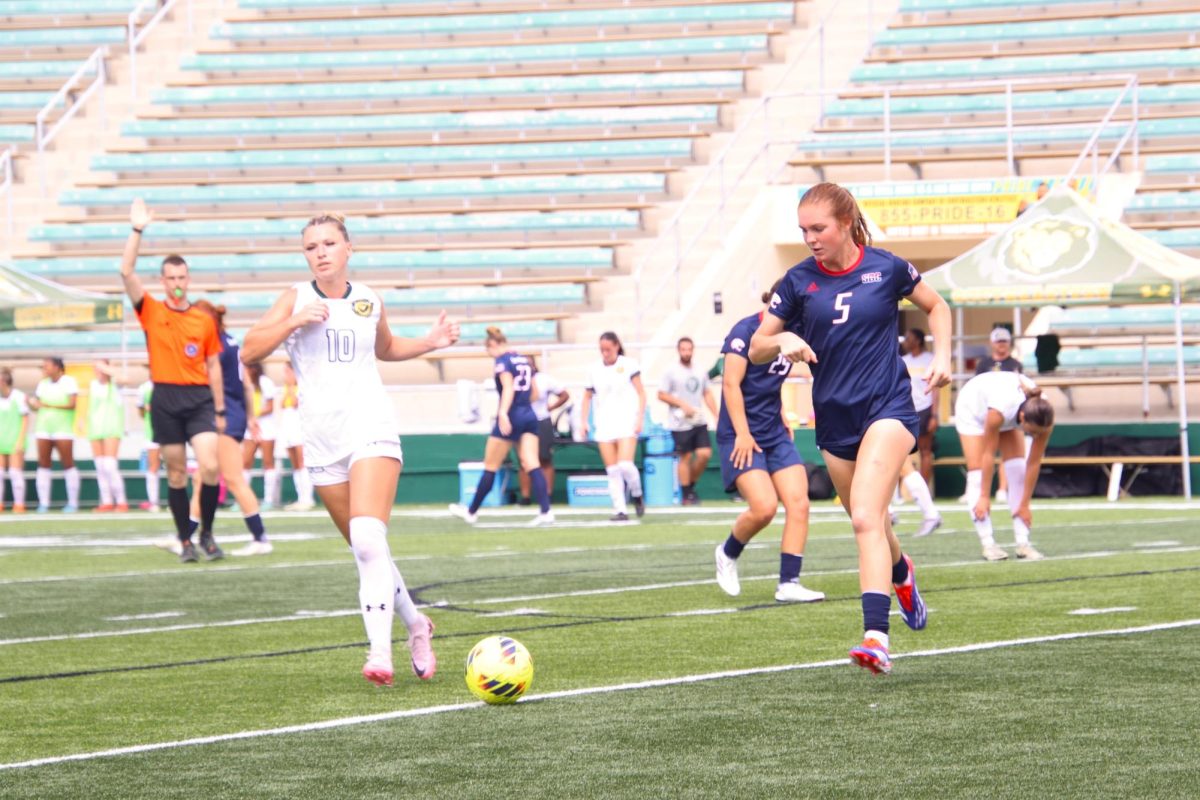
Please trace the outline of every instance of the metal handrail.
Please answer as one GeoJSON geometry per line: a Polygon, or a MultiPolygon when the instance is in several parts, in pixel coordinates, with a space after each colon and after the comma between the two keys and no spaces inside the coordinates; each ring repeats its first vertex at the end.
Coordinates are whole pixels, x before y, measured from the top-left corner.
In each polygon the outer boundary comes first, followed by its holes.
{"type": "MultiPolygon", "coordinates": [[[[144,12],[154,7],[156,0],[142,0],[130,13],[127,20],[127,36],[130,64],[130,78],[131,98],[135,103],[138,98],[137,61],[137,51],[149,34],[174,8],[180,0],[166,0],[153,16],[138,28],[138,21],[144,12]]],[[[193,17],[191,0],[187,0],[186,8],[187,18],[187,32],[190,36],[193,32],[193,17]]]]}
{"type": "Polygon", "coordinates": [[[1072,165],[1067,175],[1067,180],[1074,178],[1090,152],[1093,156],[1093,179],[1105,173],[1115,162],[1131,135],[1133,139],[1132,155],[1136,165],[1139,156],[1138,117],[1138,95],[1139,85],[1137,75],[1132,75],[1072,165]],[[1129,95],[1132,119],[1125,133],[1118,142],[1104,168],[1098,171],[1096,165],[1099,149],[1099,139],[1124,102],[1126,95],[1129,95]]]}
{"type": "Polygon", "coordinates": [[[45,159],[41,157],[47,147],[60,132],[64,124],[76,114],[93,94],[99,93],[101,105],[100,118],[104,120],[103,91],[107,77],[105,60],[108,56],[108,48],[103,46],[98,48],[89,56],[37,114],[35,120],[35,141],[40,163],[40,175],[42,194],[46,193],[46,170],[45,159]],[[91,82],[83,92],[78,95],[63,114],[47,127],[47,121],[59,104],[67,100],[69,94],[93,69],[95,73],[91,82]]]}
{"type": "Polygon", "coordinates": [[[11,146],[0,152],[0,193],[4,194],[6,198],[7,215],[5,244],[4,253],[11,253],[15,230],[13,193],[14,195],[14,179],[12,163],[15,156],[15,149],[11,146]]]}

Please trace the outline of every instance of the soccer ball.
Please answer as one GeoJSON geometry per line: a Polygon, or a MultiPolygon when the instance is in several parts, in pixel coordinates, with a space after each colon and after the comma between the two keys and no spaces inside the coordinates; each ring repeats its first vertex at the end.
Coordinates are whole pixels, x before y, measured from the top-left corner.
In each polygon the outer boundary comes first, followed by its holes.
{"type": "Polygon", "coordinates": [[[515,702],[531,685],[534,673],[534,667],[531,655],[520,642],[505,636],[493,636],[482,640],[473,647],[466,660],[465,679],[468,689],[478,698],[489,704],[505,704],[515,702]]]}

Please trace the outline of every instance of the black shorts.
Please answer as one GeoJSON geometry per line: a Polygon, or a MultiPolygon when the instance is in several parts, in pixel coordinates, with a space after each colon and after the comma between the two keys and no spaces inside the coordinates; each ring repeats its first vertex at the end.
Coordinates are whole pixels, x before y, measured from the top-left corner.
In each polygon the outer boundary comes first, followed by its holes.
{"type": "Polygon", "coordinates": [[[685,431],[672,431],[672,437],[674,441],[676,455],[685,455],[701,449],[711,449],[712,446],[707,425],[699,425],[685,431]]]}
{"type": "Polygon", "coordinates": [[[216,431],[215,407],[211,389],[206,385],[183,385],[154,383],[151,407],[151,419],[155,442],[161,445],[185,444],[197,434],[216,431]]]}
{"type": "Polygon", "coordinates": [[[549,418],[538,420],[537,427],[537,432],[539,440],[539,463],[546,465],[550,465],[552,461],[552,450],[555,437],[555,433],[553,421],[549,418]]]}
{"type": "Polygon", "coordinates": [[[929,435],[930,431],[930,425],[933,414],[932,405],[928,408],[918,411],[918,428],[919,436],[929,435]]]}

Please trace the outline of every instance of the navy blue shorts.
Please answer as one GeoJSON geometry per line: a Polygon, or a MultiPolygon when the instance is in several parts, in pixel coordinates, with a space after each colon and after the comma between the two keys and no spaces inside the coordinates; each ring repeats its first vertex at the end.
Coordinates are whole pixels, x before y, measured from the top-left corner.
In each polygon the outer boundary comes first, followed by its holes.
{"type": "Polygon", "coordinates": [[[506,437],[501,433],[497,422],[492,428],[491,436],[515,443],[519,442],[522,435],[527,434],[539,435],[538,419],[532,409],[523,407],[519,409],[510,409],[509,418],[512,425],[512,433],[506,437]]]}
{"type": "Polygon", "coordinates": [[[906,394],[857,419],[846,419],[843,415],[835,424],[822,426],[822,414],[817,414],[816,443],[818,448],[844,460],[856,461],[862,439],[868,429],[874,422],[885,419],[894,419],[902,423],[913,436],[915,450],[915,441],[920,432],[919,417],[912,404],[911,397],[906,394]]]}
{"type": "Polygon", "coordinates": [[[773,474],[788,467],[804,464],[792,440],[785,438],[769,445],[759,444],[763,452],[752,453],[752,459],[749,466],[739,469],[734,466],[731,460],[734,444],[734,439],[717,439],[723,483],[728,494],[736,491],[736,481],[739,476],[747,472],[758,470],[773,474]]]}
{"type": "Polygon", "coordinates": [[[234,439],[240,443],[244,440],[247,426],[247,415],[243,405],[227,397],[226,404],[226,428],[224,434],[234,439]]]}

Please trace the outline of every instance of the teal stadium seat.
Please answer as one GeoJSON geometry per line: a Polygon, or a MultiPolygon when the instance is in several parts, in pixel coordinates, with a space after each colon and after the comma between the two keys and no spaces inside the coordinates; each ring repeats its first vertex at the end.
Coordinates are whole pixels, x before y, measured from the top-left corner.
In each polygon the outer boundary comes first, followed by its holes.
{"type": "Polygon", "coordinates": [[[485,99],[530,95],[539,97],[588,94],[653,95],[668,92],[704,91],[709,92],[741,92],[744,82],[743,72],[736,70],[706,70],[701,71],[465,79],[385,81],[367,81],[344,83],[254,84],[166,88],[153,92],[154,103],[181,107],[213,105],[269,105],[277,103],[307,103],[365,101],[410,101],[416,99],[478,98],[485,99]]]}
{"type": "Polygon", "coordinates": [[[286,150],[252,150],[100,154],[92,159],[93,170],[123,173],[146,172],[234,170],[238,171],[286,167],[313,168],[392,165],[397,166],[469,164],[536,161],[555,162],[578,162],[642,158],[687,160],[693,156],[691,139],[662,139],[468,145],[331,148],[302,148],[286,150]]]}
{"type": "MultiPolygon", "coordinates": [[[[555,44],[498,44],[470,47],[434,47],[423,49],[412,49],[329,51],[309,51],[297,53],[255,53],[205,54],[183,58],[183,69],[206,72],[284,71],[290,74],[308,71],[324,72],[333,69],[379,69],[406,70],[424,73],[445,66],[473,65],[483,68],[512,63],[523,64],[546,62],[610,61],[628,59],[698,58],[713,54],[725,56],[734,53],[766,52],[768,36],[752,35],[645,39],[555,44]]],[[[373,29],[380,20],[363,20],[373,29]]]]}
{"type": "Polygon", "coordinates": [[[74,28],[51,27],[47,28],[16,29],[0,30],[0,50],[26,49],[62,48],[83,46],[120,45],[126,41],[126,28],[117,26],[74,28]]]}
{"type": "Polygon", "coordinates": [[[382,135],[460,131],[508,131],[527,132],[552,129],[637,127],[670,125],[713,126],[719,124],[719,108],[715,105],[677,105],[534,110],[443,112],[374,115],[341,115],[298,117],[255,117],[144,119],[123,123],[122,134],[130,137],[169,138],[237,137],[247,139],[302,136],[382,135]]]}
{"type": "Polygon", "coordinates": [[[210,32],[213,39],[276,41],[291,39],[328,39],[374,37],[418,36],[521,31],[527,34],[532,31],[567,27],[594,30],[612,27],[623,29],[639,26],[664,24],[697,25],[752,21],[792,20],[795,6],[788,2],[710,5],[686,5],[658,7],[625,7],[608,9],[426,16],[416,17],[369,17],[369,11],[363,17],[337,20],[217,23],[210,32]]]}
{"type": "MultiPolygon", "coordinates": [[[[507,272],[567,270],[589,272],[614,268],[614,250],[604,247],[540,247],[512,249],[458,249],[422,251],[355,252],[351,265],[356,273],[401,273],[465,271],[499,273],[507,272]]],[[[264,277],[278,280],[278,273],[303,274],[309,269],[299,252],[187,256],[190,273],[199,276],[228,274],[240,277],[264,277]]],[[[59,281],[79,279],[115,278],[115,266],[112,257],[74,257],[69,258],[21,259],[13,263],[24,272],[59,281]]],[[[155,274],[162,262],[160,257],[141,257],[136,268],[145,274],[155,274]]]]}
{"type": "Polygon", "coordinates": [[[1174,33],[1200,28],[1200,13],[1168,13],[1119,17],[1087,17],[1076,19],[1046,21],[894,28],[881,32],[874,42],[875,46],[890,47],[931,46],[958,44],[987,45],[998,41],[1015,40],[1030,42],[1052,40],[1174,33]]]}
{"type": "MultiPolygon", "coordinates": [[[[930,11],[949,11],[991,9],[1003,10],[1031,6],[1030,0],[901,0],[898,11],[902,13],[918,13],[930,11]]],[[[1079,5],[1095,5],[1097,0],[1036,0],[1033,5],[1040,7],[1079,5]]]]}
{"type": "MultiPolygon", "coordinates": [[[[1095,348],[1064,348],[1059,354],[1059,370],[1089,370],[1140,369],[1143,364],[1143,349],[1139,347],[1099,347],[1095,348]]],[[[1146,348],[1145,363],[1152,368],[1172,367],[1176,365],[1176,348],[1169,346],[1153,346],[1146,348]]],[[[1192,366],[1200,363],[1200,346],[1183,346],[1184,365],[1192,366]]],[[[1023,358],[1023,364],[1032,371],[1036,371],[1036,359],[1028,355],[1023,358]]]]}
{"type": "Polygon", "coordinates": [[[851,81],[858,83],[885,83],[945,81],[979,79],[993,80],[997,79],[1056,76],[1076,76],[1097,73],[1169,70],[1180,72],[1200,72],[1200,62],[1194,49],[1157,49],[1060,55],[1020,56],[865,64],[852,70],[851,81]]]}
{"type": "Polygon", "coordinates": [[[20,143],[32,141],[35,135],[35,126],[24,124],[0,124],[0,144],[9,143],[20,143]]]}
{"type": "Polygon", "coordinates": [[[41,110],[54,96],[55,92],[27,91],[13,91],[9,92],[0,92],[0,110],[8,110],[27,109],[31,111],[41,110]]]}
{"type": "MultiPolygon", "coordinates": [[[[1108,307],[1100,306],[1070,307],[1050,323],[1049,331],[1059,333],[1070,331],[1109,334],[1131,331],[1161,330],[1174,329],[1176,311],[1170,306],[1147,305],[1143,306],[1124,306],[1108,307]]],[[[1182,323],[1186,326],[1192,327],[1200,326],[1200,306],[1184,304],[1181,308],[1182,323]]]]}
{"type": "Polygon", "coordinates": [[[1185,153],[1187,154],[1153,155],[1146,158],[1146,174],[1191,174],[1200,173],[1200,153],[1185,153]]]}
{"type": "Polygon", "coordinates": [[[1191,250],[1200,249],[1200,228],[1173,228],[1175,229],[1144,230],[1140,231],[1141,234],[1164,246],[1180,249],[1186,249],[1191,250]]]}
{"type": "Polygon", "coordinates": [[[11,17],[55,17],[127,14],[137,5],[137,0],[0,0],[0,18],[11,17]]]}
{"type": "Polygon", "coordinates": [[[1136,194],[1126,209],[1126,213],[1158,213],[1195,212],[1200,210],[1200,191],[1175,191],[1173,192],[1150,192],[1136,194]]]}
{"type": "MultiPolygon", "coordinates": [[[[26,60],[24,61],[0,61],[0,81],[8,81],[29,80],[51,78],[67,78],[73,75],[81,66],[81,62],[70,60],[26,60]]],[[[95,72],[93,66],[84,74],[91,74],[95,72]]]]}
{"type": "MultiPolygon", "coordinates": [[[[908,96],[890,97],[890,113],[893,117],[911,115],[936,115],[1004,113],[1007,101],[1004,91],[987,94],[908,96]]],[[[1123,91],[1118,88],[1014,92],[1011,99],[1014,112],[1069,112],[1078,108],[1109,108],[1123,91]]],[[[1143,109],[1160,105],[1200,105],[1200,85],[1139,86],[1138,101],[1143,109]]],[[[825,106],[828,117],[883,117],[885,105],[882,97],[836,99],[825,106]]]]}
{"type": "MultiPolygon", "coordinates": [[[[640,226],[640,215],[637,211],[617,210],[592,211],[505,212],[415,215],[372,218],[351,218],[345,223],[356,240],[365,238],[424,235],[465,235],[493,232],[551,234],[567,231],[636,231],[640,226]]],[[[287,219],[248,219],[192,222],[157,222],[144,234],[147,241],[201,240],[237,240],[245,242],[261,239],[296,241],[305,220],[287,219]]],[[[29,240],[56,243],[97,243],[123,241],[128,237],[128,224],[82,223],[32,226],[28,234],[29,240]]]]}
{"type": "Polygon", "coordinates": [[[594,196],[662,194],[666,191],[666,175],[650,174],[604,174],[561,176],[523,176],[488,178],[355,182],[163,186],[99,189],[69,190],[61,193],[60,204],[72,206],[103,207],[126,207],[138,196],[156,208],[202,205],[369,202],[382,204],[391,201],[408,202],[428,200],[457,201],[467,199],[502,198],[508,196],[594,196]]]}

